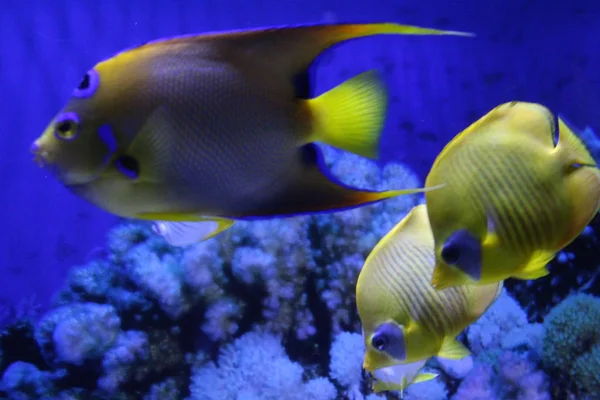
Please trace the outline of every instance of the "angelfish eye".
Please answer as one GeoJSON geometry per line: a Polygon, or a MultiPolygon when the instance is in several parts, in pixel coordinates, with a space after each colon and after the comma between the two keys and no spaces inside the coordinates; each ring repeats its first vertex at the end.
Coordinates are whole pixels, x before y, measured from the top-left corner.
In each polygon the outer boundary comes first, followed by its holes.
{"type": "Polygon", "coordinates": [[[86,98],[92,96],[96,91],[99,85],[99,75],[93,68],[84,75],[77,88],[73,92],[73,96],[80,98],[86,98]]]}
{"type": "Polygon", "coordinates": [[[384,335],[380,334],[375,334],[377,335],[374,335],[371,341],[372,346],[379,351],[383,351],[387,348],[388,344],[388,340],[387,339],[384,335]]]}
{"type": "Polygon", "coordinates": [[[73,140],[78,136],[79,132],[79,119],[75,113],[66,113],[57,118],[54,128],[54,134],[57,139],[64,141],[68,141],[73,140]]]}

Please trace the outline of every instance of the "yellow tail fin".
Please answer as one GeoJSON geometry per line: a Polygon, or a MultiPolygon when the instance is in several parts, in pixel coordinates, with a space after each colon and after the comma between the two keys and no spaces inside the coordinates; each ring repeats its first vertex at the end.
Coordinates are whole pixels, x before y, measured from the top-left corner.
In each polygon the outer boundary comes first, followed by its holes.
{"type": "Polygon", "coordinates": [[[309,141],[320,141],[367,158],[376,159],[378,155],[380,139],[385,119],[387,106],[387,94],[384,86],[374,71],[369,71],[356,76],[323,94],[308,101],[313,117],[313,132],[309,141]]]}

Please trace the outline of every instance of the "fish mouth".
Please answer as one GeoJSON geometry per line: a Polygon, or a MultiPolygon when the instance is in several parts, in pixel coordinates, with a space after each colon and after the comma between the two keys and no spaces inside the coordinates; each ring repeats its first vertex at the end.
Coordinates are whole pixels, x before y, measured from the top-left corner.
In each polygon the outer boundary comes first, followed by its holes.
{"type": "Polygon", "coordinates": [[[383,386],[390,387],[395,387],[406,386],[407,380],[406,373],[404,370],[405,365],[394,365],[392,366],[386,367],[374,370],[371,374],[376,382],[383,386]]]}
{"type": "Polygon", "coordinates": [[[54,163],[50,163],[43,159],[39,159],[37,155],[34,159],[34,162],[40,167],[66,187],[74,187],[84,185],[91,183],[99,178],[99,174],[82,173],[72,172],[62,172],[60,167],[54,163]]]}
{"type": "Polygon", "coordinates": [[[403,390],[413,382],[425,364],[427,360],[421,360],[410,363],[397,364],[377,369],[370,373],[376,382],[376,385],[384,390],[403,390]]]}
{"type": "Polygon", "coordinates": [[[100,178],[99,174],[82,173],[72,172],[62,172],[61,168],[56,164],[52,163],[42,160],[43,161],[33,160],[50,175],[54,177],[57,180],[64,186],[68,188],[73,188],[78,187],[90,184],[100,178]]]}
{"type": "Polygon", "coordinates": [[[46,168],[47,164],[46,160],[48,155],[46,154],[48,153],[40,152],[36,152],[38,153],[34,153],[34,155],[33,160],[36,165],[41,168],[46,168]]]}
{"type": "Polygon", "coordinates": [[[30,147],[30,151],[33,155],[33,159],[34,163],[38,165],[38,167],[43,168],[47,168],[50,164],[48,161],[50,155],[48,151],[42,149],[42,147],[38,144],[39,140],[35,140],[30,147]]]}
{"type": "Polygon", "coordinates": [[[96,173],[92,174],[88,173],[80,174],[82,173],[68,173],[61,176],[57,176],[57,177],[65,187],[70,188],[75,188],[80,187],[91,184],[96,181],[100,178],[100,174],[96,173]]]}
{"type": "Polygon", "coordinates": [[[33,155],[33,162],[39,167],[45,170],[66,187],[74,187],[88,184],[99,178],[100,173],[78,172],[63,172],[60,166],[53,157],[53,153],[45,149],[45,147],[39,144],[39,138],[30,146],[30,151],[33,155]]]}

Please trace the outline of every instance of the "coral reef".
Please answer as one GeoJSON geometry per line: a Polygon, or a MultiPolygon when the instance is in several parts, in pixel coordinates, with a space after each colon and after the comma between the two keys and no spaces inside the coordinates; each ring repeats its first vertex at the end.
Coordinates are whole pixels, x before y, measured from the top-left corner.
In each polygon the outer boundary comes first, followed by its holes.
{"type": "Polygon", "coordinates": [[[550,400],[549,383],[548,377],[540,368],[540,359],[542,348],[542,343],[545,333],[543,325],[529,323],[526,314],[519,305],[504,289],[496,302],[490,307],[482,317],[467,329],[467,337],[468,345],[474,357],[474,368],[459,385],[453,400],[478,400],[482,399],[493,400],[511,399],[522,400],[550,400]]]}
{"type": "MultiPolygon", "coordinates": [[[[364,261],[374,244],[420,200],[414,195],[401,197],[369,206],[333,214],[251,222],[239,222],[215,239],[184,248],[173,248],[152,232],[149,224],[127,220],[110,232],[105,249],[92,261],[71,271],[64,288],[56,297],[54,307],[34,325],[25,325],[34,342],[29,355],[15,354],[5,357],[3,382],[0,392],[16,398],[42,392],[53,398],[137,399],[142,398],[232,398],[242,392],[246,398],[299,398],[332,399],[342,393],[360,400],[368,389],[368,382],[362,380],[362,353],[353,346],[361,343],[360,328],[354,302],[354,284],[364,261]],[[37,372],[39,385],[33,388],[22,371],[37,372]],[[257,356],[272,360],[261,366],[257,356]]],[[[411,171],[394,163],[381,169],[370,161],[325,147],[325,158],[333,173],[346,183],[373,189],[415,187],[422,184],[411,171]]]]}
{"type": "Polygon", "coordinates": [[[304,369],[301,365],[289,359],[278,337],[268,333],[248,332],[230,344],[224,346],[221,350],[217,363],[209,362],[194,368],[191,387],[191,400],[218,400],[253,399],[276,400],[283,399],[296,400],[335,400],[337,393],[335,386],[326,378],[319,377],[303,382],[304,369]]]}
{"type": "MultiPolygon", "coordinates": [[[[106,247],[89,263],[72,269],[51,310],[36,321],[33,302],[25,302],[21,310],[9,309],[10,323],[0,335],[0,399],[85,399],[294,400],[367,400],[403,398],[409,400],[504,400],[594,399],[600,396],[600,386],[595,372],[600,368],[600,300],[583,292],[595,292],[596,258],[585,260],[594,264],[575,274],[564,273],[528,282],[509,280],[500,297],[460,338],[473,354],[461,360],[430,359],[425,368],[440,375],[432,380],[412,385],[403,392],[371,393],[372,378],[361,369],[364,345],[353,296],[358,273],[373,245],[419,201],[419,196],[406,196],[365,207],[327,215],[238,223],[214,239],[184,248],[173,248],[152,232],[149,224],[125,220],[108,234],[106,247]]],[[[375,189],[413,187],[421,184],[408,168],[393,163],[381,169],[372,162],[325,147],[326,160],[334,174],[348,184],[375,189]]],[[[554,260],[552,266],[578,266],[596,241],[592,227],[554,260]]]]}
{"type": "Polygon", "coordinates": [[[543,359],[544,364],[555,376],[557,396],[565,396],[566,390],[580,398],[587,396],[591,398],[600,398],[600,380],[597,373],[600,369],[600,298],[582,293],[578,293],[567,298],[553,309],[547,316],[544,323],[547,333],[543,343],[544,354],[543,359]]]}
{"type": "Polygon", "coordinates": [[[346,396],[350,399],[361,398],[360,391],[360,386],[362,378],[362,361],[365,350],[363,339],[361,335],[348,332],[342,332],[335,337],[330,352],[330,377],[344,388],[346,396]]]}

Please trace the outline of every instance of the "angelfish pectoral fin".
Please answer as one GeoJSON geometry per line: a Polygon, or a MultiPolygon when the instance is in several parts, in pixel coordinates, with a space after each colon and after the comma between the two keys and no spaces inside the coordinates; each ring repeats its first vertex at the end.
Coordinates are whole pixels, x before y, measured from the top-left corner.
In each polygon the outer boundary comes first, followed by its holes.
{"type": "Polygon", "coordinates": [[[168,219],[179,219],[175,216],[145,214],[137,217],[143,219],[154,220],[153,230],[167,241],[172,246],[182,247],[210,239],[229,228],[234,224],[234,220],[216,217],[190,217],[188,221],[171,221],[168,219]]]}

